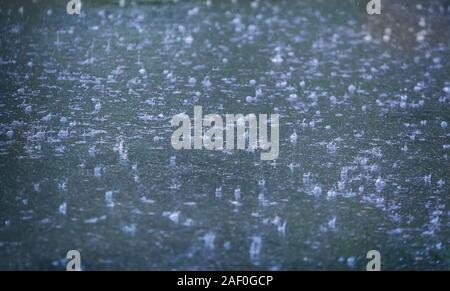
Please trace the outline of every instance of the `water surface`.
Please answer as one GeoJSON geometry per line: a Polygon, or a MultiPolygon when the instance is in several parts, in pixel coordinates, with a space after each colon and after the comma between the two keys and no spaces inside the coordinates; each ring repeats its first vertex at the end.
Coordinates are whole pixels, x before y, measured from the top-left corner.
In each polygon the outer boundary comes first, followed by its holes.
{"type": "Polygon", "coordinates": [[[449,270],[450,257],[449,242],[450,128],[449,30],[450,14],[448,1],[397,1],[384,7],[382,15],[367,16],[364,1],[284,1],[232,1],[126,2],[122,8],[117,1],[84,1],[81,15],[67,15],[64,1],[0,1],[0,269],[65,269],[67,250],[80,249],[83,269],[88,270],[336,270],[365,270],[368,250],[380,250],[383,270],[449,270]],[[170,144],[172,115],[184,112],[193,117],[193,106],[202,105],[204,114],[211,113],[280,113],[280,155],[276,161],[260,161],[260,151],[174,150],[170,144]]]}

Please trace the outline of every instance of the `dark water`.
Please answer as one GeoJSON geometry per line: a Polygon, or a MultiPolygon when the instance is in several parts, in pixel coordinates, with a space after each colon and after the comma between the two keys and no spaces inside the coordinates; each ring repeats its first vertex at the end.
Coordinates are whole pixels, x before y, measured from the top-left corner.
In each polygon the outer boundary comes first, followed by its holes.
{"type": "Polygon", "coordinates": [[[307,270],[338,269],[365,270],[368,250],[380,250],[383,269],[449,269],[450,137],[450,53],[450,11],[448,1],[391,1],[383,7],[382,15],[368,16],[365,11],[365,1],[244,1],[126,2],[122,8],[117,1],[84,1],[81,15],[67,15],[64,1],[0,1],[0,269],[65,269],[67,250],[80,250],[83,269],[208,270],[235,269],[307,270]],[[170,144],[172,115],[184,112],[192,117],[194,104],[203,106],[204,113],[280,113],[280,155],[276,161],[261,161],[259,151],[174,150],[170,144]]]}

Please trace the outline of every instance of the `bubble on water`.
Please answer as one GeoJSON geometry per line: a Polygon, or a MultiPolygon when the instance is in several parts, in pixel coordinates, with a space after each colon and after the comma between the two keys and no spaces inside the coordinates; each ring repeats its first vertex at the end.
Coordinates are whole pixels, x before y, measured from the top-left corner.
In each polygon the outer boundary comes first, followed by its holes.
{"type": "Polygon", "coordinates": [[[195,85],[197,81],[195,77],[189,77],[188,82],[190,85],[195,85]]]}
{"type": "Polygon", "coordinates": [[[419,83],[417,83],[413,89],[415,92],[418,92],[422,90],[424,86],[420,81],[419,83]]]}
{"type": "Polygon", "coordinates": [[[424,30],[420,30],[416,35],[416,41],[418,42],[422,42],[424,41],[427,34],[427,31],[423,29],[424,30]]]}
{"type": "Polygon", "coordinates": [[[14,135],[14,131],[12,130],[8,130],[6,133],[7,138],[12,139],[14,135]]]}
{"type": "Polygon", "coordinates": [[[339,191],[343,191],[345,188],[345,181],[338,181],[338,189],[339,191]]]}
{"type": "Polygon", "coordinates": [[[219,198],[222,197],[222,187],[220,186],[221,187],[217,187],[215,190],[215,197],[219,198]]]}
{"type": "Polygon", "coordinates": [[[249,252],[251,262],[255,265],[259,265],[260,263],[260,256],[262,244],[262,240],[261,236],[253,236],[251,242],[249,252]]]}
{"type": "Polygon", "coordinates": [[[400,107],[402,108],[406,108],[407,103],[406,102],[408,98],[407,95],[400,95],[400,107]]]}
{"type": "Polygon", "coordinates": [[[61,117],[60,119],[60,123],[65,124],[63,123],[67,123],[67,121],[68,121],[66,117],[61,117]]]}
{"type": "Polygon", "coordinates": [[[207,76],[203,79],[202,84],[205,88],[210,88],[212,84],[208,76],[207,76]]]}
{"type": "Polygon", "coordinates": [[[145,75],[146,73],[146,72],[145,68],[141,68],[140,67],[139,72],[141,75],[145,75]]]}
{"type": "Polygon", "coordinates": [[[279,235],[284,236],[286,235],[286,230],[287,222],[285,219],[284,221],[280,221],[280,222],[277,226],[277,230],[279,234],[279,235]]]}
{"type": "Polygon", "coordinates": [[[381,177],[378,177],[375,182],[375,184],[377,191],[381,191],[384,187],[385,186],[385,182],[383,181],[381,177]]]}
{"type": "Polygon", "coordinates": [[[290,139],[291,143],[296,143],[297,141],[298,136],[297,135],[296,131],[294,130],[295,131],[291,134],[290,139]]]}
{"type": "Polygon", "coordinates": [[[60,131],[59,129],[58,136],[59,138],[63,139],[68,137],[69,135],[69,131],[66,129],[61,129],[60,131]]]}
{"type": "MultiPolygon", "coordinates": [[[[89,147],[88,152],[90,156],[94,157],[96,155],[97,151],[96,146],[94,145],[91,147],[89,147]]],[[[86,136],[86,134],[83,134],[83,136],[86,136]]]]}
{"type": "Polygon", "coordinates": [[[405,143],[403,147],[400,149],[404,152],[407,152],[408,151],[408,147],[406,143],[405,143]]]}
{"type": "Polygon", "coordinates": [[[306,185],[304,186],[308,186],[310,181],[310,172],[306,172],[308,173],[303,173],[303,183],[306,185]]]}
{"type": "Polygon", "coordinates": [[[424,28],[426,25],[426,21],[424,17],[422,16],[421,16],[419,21],[418,23],[420,27],[424,28]]]}
{"type": "Polygon", "coordinates": [[[84,223],[87,224],[94,224],[101,220],[105,220],[106,219],[106,215],[104,215],[100,217],[95,217],[84,220],[84,223]]]}
{"type": "Polygon", "coordinates": [[[287,86],[287,82],[284,80],[280,80],[282,81],[277,81],[276,86],[282,88],[286,87],[287,86]]]}
{"type": "Polygon", "coordinates": [[[297,94],[293,93],[291,94],[290,94],[288,99],[292,101],[296,100],[298,98],[297,94]]]}
{"type": "Polygon", "coordinates": [[[127,160],[128,158],[128,152],[126,148],[124,146],[124,141],[120,138],[116,144],[114,145],[113,150],[119,153],[119,157],[123,160],[127,160]]]}
{"type": "Polygon", "coordinates": [[[367,33],[364,37],[364,41],[369,42],[373,40],[373,39],[372,35],[368,33],[368,35],[367,33]]]}
{"type": "Polygon", "coordinates": [[[348,167],[344,167],[341,169],[340,176],[341,181],[346,181],[348,172],[348,169],[349,171],[348,167]]]}
{"type": "Polygon", "coordinates": [[[51,121],[52,120],[52,116],[50,113],[40,119],[42,120],[42,121],[47,123],[51,121]]]}
{"type": "Polygon", "coordinates": [[[166,77],[170,82],[174,82],[176,79],[176,78],[173,74],[172,72],[168,72],[166,73],[166,77]]]}
{"type": "Polygon", "coordinates": [[[253,101],[253,97],[251,96],[246,96],[245,100],[246,100],[247,103],[251,103],[253,101]]]}
{"type": "Polygon", "coordinates": [[[448,127],[448,123],[446,121],[442,121],[441,124],[440,124],[443,129],[446,129],[448,127]]]}
{"type": "Polygon", "coordinates": [[[215,248],[214,243],[216,236],[216,234],[215,233],[210,231],[211,232],[206,233],[202,238],[203,242],[204,240],[205,248],[212,250],[215,248]]]}
{"type": "Polygon", "coordinates": [[[313,193],[316,197],[317,196],[321,195],[322,191],[321,187],[318,185],[316,185],[313,189],[313,193]]]}
{"type": "Polygon", "coordinates": [[[256,80],[252,79],[249,81],[250,86],[251,85],[252,86],[256,85],[256,80]]]}
{"type": "Polygon", "coordinates": [[[106,191],[105,194],[105,199],[107,207],[111,207],[110,208],[114,207],[115,203],[114,205],[113,196],[113,191],[106,191]]]}
{"type": "Polygon", "coordinates": [[[260,179],[258,182],[258,184],[260,187],[264,187],[266,182],[264,179],[260,179]]]}
{"type": "Polygon", "coordinates": [[[176,165],[176,156],[171,156],[170,159],[170,166],[175,167],[176,165]]]}
{"type": "Polygon", "coordinates": [[[151,204],[155,202],[155,201],[146,197],[147,196],[142,196],[141,198],[140,196],[140,200],[142,203],[151,204]]]}
{"type": "Polygon", "coordinates": [[[351,256],[347,258],[347,262],[346,260],[348,266],[352,268],[355,266],[355,257],[351,256]]]}
{"type": "Polygon", "coordinates": [[[335,152],[337,147],[335,142],[333,141],[331,141],[331,142],[326,145],[328,146],[326,146],[329,151],[331,152],[335,152]]]}
{"type": "Polygon", "coordinates": [[[241,198],[241,190],[240,188],[236,188],[234,191],[234,197],[236,201],[240,200],[241,198]]]}
{"type": "Polygon", "coordinates": [[[62,203],[59,207],[59,212],[64,215],[66,215],[67,207],[67,205],[65,201],[64,203],[62,203]]]}
{"type": "Polygon", "coordinates": [[[99,177],[101,176],[101,172],[102,168],[101,166],[95,166],[94,169],[94,177],[99,177]]]}
{"type": "Polygon", "coordinates": [[[336,197],[337,195],[336,191],[334,190],[336,189],[332,189],[328,191],[327,192],[327,198],[331,199],[336,197]]]}
{"type": "Polygon", "coordinates": [[[60,182],[58,182],[58,188],[62,190],[66,190],[67,188],[67,179],[64,180],[60,182]]]}
{"type": "Polygon", "coordinates": [[[262,95],[262,89],[261,88],[257,88],[255,91],[255,97],[263,96],[262,95]]]}
{"type": "Polygon", "coordinates": [[[327,224],[330,229],[335,229],[336,227],[336,217],[333,217],[327,224]]]}
{"type": "Polygon", "coordinates": [[[180,217],[180,211],[176,211],[172,212],[165,212],[164,211],[163,216],[167,217],[173,222],[177,224],[179,223],[180,217]]]}
{"type": "Polygon", "coordinates": [[[352,94],[356,91],[356,87],[352,84],[348,86],[348,91],[351,95],[352,94]]]}
{"type": "Polygon", "coordinates": [[[283,62],[283,59],[281,55],[279,54],[276,55],[271,58],[271,61],[276,64],[279,64],[283,62]]]}
{"type": "Polygon", "coordinates": [[[264,195],[265,191],[261,191],[261,194],[260,192],[258,196],[258,200],[261,204],[265,205],[266,204],[265,193],[264,195]]]}
{"type": "Polygon", "coordinates": [[[318,66],[319,62],[319,60],[315,58],[312,58],[309,62],[309,64],[313,67],[314,67],[318,66]]]}
{"type": "Polygon", "coordinates": [[[26,114],[30,114],[32,111],[32,106],[26,106],[25,108],[25,112],[26,114]]]}
{"type": "Polygon", "coordinates": [[[187,35],[189,36],[185,37],[184,42],[189,45],[191,45],[193,43],[194,39],[191,35],[187,35]]]}
{"type": "Polygon", "coordinates": [[[136,224],[129,224],[131,225],[126,225],[122,227],[122,231],[127,234],[132,235],[132,236],[135,235],[136,231],[136,224]]]}
{"type": "Polygon", "coordinates": [[[96,103],[94,109],[94,113],[98,113],[101,109],[102,106],[101,103],[96,103]]]}
{"type": "Polygon", "coordinates": [[[257,0],[256,1],[252,1],[251,3],[251,7],[254,9],[259,7],[259,1],[257,0]]]}
{"type": "Polygon", "coordinates": [[[189,10],[188,11],[188,16],[193,16],[199,13],[200,9],[199,7],[195,7],[189,10]]]}
{"type": "Polygon", "coordinates": [[[428,174],[430,175],[425,175],[423,178],[425,185],[429,185],[431,184],[431,180],[432,174],[428,174]]]}
{"type": "Polygon", "coordinates": [[[225,241],[223,245],[224,249],[229,250],[231,247],[231,242],[229,241],[225,241]]]}
{"type": "Polygon", "coordinates": [[[45,132],[43,131],[38,131],[33,137],[34,139],[38,141],[42,141],[45,140],[45,132]]]}
{"type": "Polygon", "coordinates": [[[23,125],[23,122],[22,122],[15,120],[11,123],[11,125],[14,129],[15,128],[20,126],[23,125]]]}

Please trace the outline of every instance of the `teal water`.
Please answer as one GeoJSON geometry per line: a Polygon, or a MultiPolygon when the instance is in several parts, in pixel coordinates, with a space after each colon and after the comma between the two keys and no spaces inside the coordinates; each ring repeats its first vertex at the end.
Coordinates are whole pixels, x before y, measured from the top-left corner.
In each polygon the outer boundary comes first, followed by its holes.
{"type": "Polygon", "coordinates": [[[448,1],[391,1],[383,7],[382,15],[366,15],[364,1],[126,1],[122,8],[117,1],[84,1],[81,15],[67,15],[64,1],[0,1],[0,270],[44,269],[65,270],[67,250],[80,250],[83,270],[365,270],[368,250],[380,250],[383,270],[450,270],[449,189],[450,118],[449,39],[450,10],[448,1]],[[259,151],[174,150],[170,144],[172,115],[184,112],[192,117],[194,105],[201,105],[205,113],[280,114],[280,155],[276,161],[261,161],[259,151]]]}

